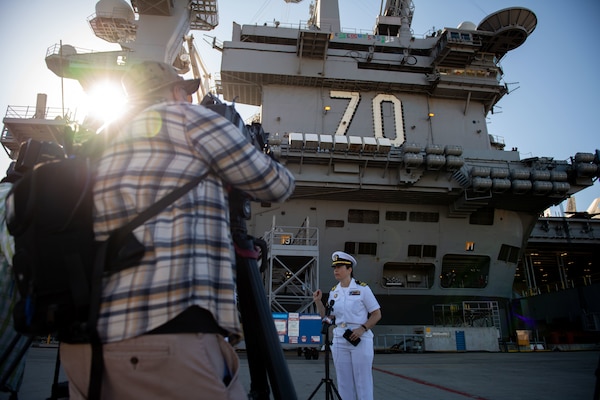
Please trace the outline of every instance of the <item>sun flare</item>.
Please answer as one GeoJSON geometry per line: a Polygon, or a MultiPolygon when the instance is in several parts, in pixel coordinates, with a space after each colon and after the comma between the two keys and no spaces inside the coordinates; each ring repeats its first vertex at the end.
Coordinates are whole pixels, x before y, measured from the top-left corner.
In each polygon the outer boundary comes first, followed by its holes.
{"type": "Polygon", "coordinates": [[[84,107],[87,111],[87,118],[98,122],[101,124],[106,124],[118,118],[124,111],[126,107],[126,96],[121,86],[112,82],[100,82],[91,88],[85,97],[84,103],[84,107]]]}

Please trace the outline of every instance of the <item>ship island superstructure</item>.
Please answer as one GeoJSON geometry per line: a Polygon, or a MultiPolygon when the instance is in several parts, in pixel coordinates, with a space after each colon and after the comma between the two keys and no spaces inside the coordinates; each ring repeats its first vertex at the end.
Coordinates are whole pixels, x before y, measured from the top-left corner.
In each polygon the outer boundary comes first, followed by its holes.
{"type": "Polygon", "coordinates": [[[500,10],[476,24],[465,22],[457,28],[446,28],[417,39],[410,28],[414,10],[412,1],[387,1],[371,33],[341,32],[337,1],[319,0],[307,24],[300,29],[276,25],[234,25],[231,42],[224,42],[221,73],[222,94],[226,100],[259,106],[262,127],[282,143],[279,157],[296,176],[297,188],[291,200],[282,205],[261,204],[254,209],[252,225],[256,234],[267,232],[275,248],[269,286],[275,304],[283,310],[297,307],[295,294],[306,296],[298,309],[310,306],[311,279],[306,268],[311,256],[299,257],[294,245],[308,244],[307,237],[318,235],[318,252],[313,259],[320,264],[321,287],[335,284],[327,267],[331,252],[342,249],[357,257],[356,277],[370,284],[385,312],[383,323],[391,325],[434,323],[456,308],[489,308],[491,319],[507,317],[515,271],[540,212],[592,184],[598,175],[598,153],[578,153],[568,162],[542,156],[521,159],[517,150],[506,150],[503,140],[488,133],[485,118],[508,91],[499,62],[508,52],[522,45],[535,28],[538,20],[532,11],[518,7],[500,10]],[[297,226],[303,220],[309,229],[276,231],[278,226],[297,226]]]}
{"type": "MultiPolygon", "coordinates": [[[[510,312],[515,274],[533,254],[524,252],[541,213],[594,183],[600,173],[599,151],[580,152],[563,161],[545,155],[521,159],[517,149],[507,150],[502,138],[489,134],[485,119],[508,91],[499,62],[507,53],[523,44],[538,24],[533,11],[516,6],[493,13],[477,24],[465,22],[456,28],[444,28],[417,38],[410,26],[415,11],[412,1],[389,0],[383,3],[372,32],[342,32],[337,0],[316,0],[307,22],[290,26],[283,24],[233,25],[232,39],[223,43],[221,73],[213,92],[227,101],[260,107],[255,119],[269,135],[271,149],[296,177],[296,191],[285,204],[255,203],[248,224],[252,235],[266,240],[269,252],[262,276],[273,312],[313,312],[312,291],[335,285],[329,266],[331,254],[338,249],[353,254],[359,262],[354,275],[370,286],[384,310],[381,325],[451,324],[456,314],[463,324],[468,313],[471,324],[480,319],[506,333],[512,330],[510,312]]],[[[210,91],[206,71],[193,45],[189,30],[211,30],[218,22],[217,1],[175,1],[131,0],[131,7],[122,0],[101,0],[89,22],[97,36],[122,46],[120,51],[86,53],[66,44],[52,49],[46,57],[47,66],[60,77],[77,79],[85,90],[98,76],[118,80],[128,63],[151,58],[171,63],[183,73],[190,71],[203,79],[202,95],[210,91]]],[[[48,118],[43,95],[34,114],[24,118],[7,113],[1,142],[15,159],[21,142],[29,137],[56,141],[67,146],[74,123],[66,118],[48,118]]],[[[533,265],[526,263],[527,283],[532,288],[533,265]]],[[[587,232],[586,245],[599,242],[592,230],[587,232]]]]}

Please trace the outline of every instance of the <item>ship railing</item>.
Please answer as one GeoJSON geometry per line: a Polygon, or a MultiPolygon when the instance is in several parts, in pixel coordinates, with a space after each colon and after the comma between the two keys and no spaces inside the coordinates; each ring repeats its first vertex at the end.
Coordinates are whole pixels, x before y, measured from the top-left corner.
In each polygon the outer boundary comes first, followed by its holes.
{"type": "Polygon", "coordinates": [[[70,116],[71,114],[69,109],[64,109],[57,107],[47,107],[43,109],[43,111],[38,110],[36,106],[19,106],[9,105],[4,118],[23,119],[52,119],[56,120],[60,119],[71,120],[70,116]]]}
{"type": "MultiPolygon", "coordinates": [[[[80,55],[97,53],[98,54],[103,54],[107,51],[97,51],[92,49],[88,49],[65,44],[55,43],[47,48],[46,57],[53,55],[60,55],[67,56],[75,54],[80,55]]],[[[116,52],[128,53],[128,51],[124,50],[117,50],[116,52]]]]}
{"type": "MultiPolygon", "coordinates": [[[[277,20],[270,21],[266,21],[261,24],[266,27],[284,28],[304,30],[309,30],[313,29],[313,25],[311,24],[309,20],[300,20],[296,23],[290,22],[281,22],[277,20]]],[[[347,28],[341,28],[341,32],[359,33],[368,34],[372,34],[372,32],[365,29],[347,28]]],[[[320,28],[321,31],[326,32],[331,31],[331,24],[323,24],[320,28]]],[[[257,26],[261,25],[258,22],[256,25],[257,26]]]]}
{"type": "Polygon", "coordinates": [[[505,340],[499,337],[498,344],[500,351],[505,353],[512,352],[528,352],[540,350],[548,349],[548,345],[546,341],[537,339],[527,340],[526,342],[519,340],[515,341],[511,340],[505,340]]]}
{"type": "Polygon", "coordinates": [[[374,338],[374,348],[381,351],[400,352],[423,352],[424,334],[376,334],[374,338]]]}
{"type": "Polygon", "coordinates": [[[309,246],[318,246],[318,227],[310,227],[309,220],[307,217],[300,226],[276,226],[274,220],[271,231],[266,232],[264,238],[269,246],[276,245],[283,245],[288,246],[292,245],[309,246]]]}
{"type": "Polygon", "coordinates": [[[126,63],[127,57],[131,51],[127,50],[103,51],[98,51],[76,47],[69,45],[54,44],[47,49],[46,58],[53,56],[59,57],[62,59],[75,58],[79,62],[84,62],[91,64],[106,63],[108,59],[116,67],[123,67],[126,63]]]}
{"type": "Polygon", "coordinates": [[[495,67],[468,67],[464,68],[448,67],[438,67],[437,70],[441,75],[452,76],[459,76],[477,78],[494,78],[498,84],[500,83],[502,78],[499,68],[495,67]]]}
{"type": "Polygon", "coordinates": [[[271,21],[266,21],[262,23],[256,23],[255,26],[259,26],[261,25],[265,27],[285,28],[294,29],[306,30],[310,29],[308,21],[300,19],[298,23],[288,22],[282,22],[275,20],[271,21]]]}
{"type": "Polygon", "coordinates": [[[290,308],[294,310],[293,312],[302,313],[315,313],[313,306],[314,302],[312,298],[312,294],[308,294],[304,295],[300,294],[292,294],[288,295],[278,294],[273,300],[270,305],[272,312],[281,312],[283,313],[290,312],[290,308]]]}
{"type": "MultiPolygon", "coordinates": [[[[313,29],[312,26],[308,20],[300,20],[296,23],[282,22],[275,20],[263,22],[262,26],[268,27],[285,28],[305,30],[309,30],[313,29]]],[[[361,35],[374,35],[373,29],[360,28],[352,27],[341,27],[339,32],[332,32],[335,33],[351,33],[361,35]]],[[[433,37],[429,31],[427,33],[421,34],[416,34],[413,32],[411,32],[411,36],[415,38],[421,39],[429,37],[433,37]]],[[[320,27],[321,31],[327,32],[331,27],[324,25],[320,27]]],[[[255,25],[257,26],[261,25],[259,22],[255,25]]],[[[376,35],[379,36],[389,36],[387,35],[376,35]]]]}
{"type": "Polygon", "coordinates": [[[314,246],[318,245],[318,229],[314,227],[312,228],[295,227],[285,226],[279,226],[274,230],[267,232],[266,237],[267,243],[271,245],[283,245],[287,246],[291,245],[310,246],[314,246]]]}
{"type": "Polygon", "coordinates": [[[572,289],[579,287],[591,286],[591,285],[600,283],[600,273],[596,273],[594,274],[588,274],[576,278],[546,283],[533,287],[531,287],[521,291],[522,297],[529,297],[547,293],[552,293],[572,289]]]}

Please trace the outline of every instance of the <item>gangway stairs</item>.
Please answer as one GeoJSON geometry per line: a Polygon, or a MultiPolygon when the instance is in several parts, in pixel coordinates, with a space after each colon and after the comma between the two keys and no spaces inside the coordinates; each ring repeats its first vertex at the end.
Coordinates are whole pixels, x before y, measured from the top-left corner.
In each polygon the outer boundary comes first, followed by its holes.
{"type": "Polygon", "coordinates": [[[267,244],[268,254],[268,264],[263,273],[263,278],[265,289],[272,312],[317,313],[313,300],[312,294],[319,286],[319,245],[318,228],[310,226],[308,217],[305,219],[301,226],[277,226],[274,217],[271,230],[265,233],[264,238],[267,244]]]}

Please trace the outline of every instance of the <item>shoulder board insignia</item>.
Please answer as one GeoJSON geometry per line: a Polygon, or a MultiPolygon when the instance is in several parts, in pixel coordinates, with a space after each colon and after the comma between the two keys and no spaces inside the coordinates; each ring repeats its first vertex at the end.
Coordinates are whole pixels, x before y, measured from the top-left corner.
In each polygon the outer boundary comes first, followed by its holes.
{"type": "Polygon", "coordinates": [[[365,287],[368,285],[364,282],[359,282],[359,285],[365,287]]]}
{"type": "Polygon", "coordinates": [[[331,290],[332,291],[333,291],[337,288],[337,284],[333,286],[331,290]]]}

